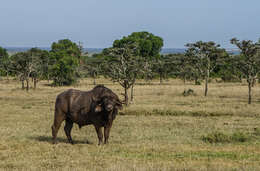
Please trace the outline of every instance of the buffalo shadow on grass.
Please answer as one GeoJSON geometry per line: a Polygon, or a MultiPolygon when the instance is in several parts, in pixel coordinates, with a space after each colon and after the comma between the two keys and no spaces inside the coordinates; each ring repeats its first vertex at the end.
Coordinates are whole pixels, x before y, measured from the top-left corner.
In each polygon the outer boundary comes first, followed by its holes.
{"type": "MultiPolygon", "coordinates": [[[[32,136],[28,138],[34,140],[41,142],[48,142],[52,144],[53,142],[52,138],[51,136],[47,136],[44,135],[40,136],[32,136]]],[[[73,143],[76,144],[92,144],[94,143],[87,140],[84,141],[80,140],[73,140],[73,143]]],[[[58,137],[56,139],[57,144],[60,143],[66,143],[70,144],[67,139],[68,138],[64,138],[58,137]]]]}

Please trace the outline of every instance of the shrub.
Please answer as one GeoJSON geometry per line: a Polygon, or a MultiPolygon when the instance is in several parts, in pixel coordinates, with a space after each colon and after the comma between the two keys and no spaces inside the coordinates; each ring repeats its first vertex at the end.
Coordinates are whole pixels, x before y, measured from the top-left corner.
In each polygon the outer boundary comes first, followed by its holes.
{"type": "Polygon", "coordinates": [[[260,128],[254,128],[254,130],[253,134],[257,136],[260,136],[260,128]]]}
{"type": "Polygon", "coordinates": [[[196,95],[194,91],[195,90],[189,89],[187,90],[183,90],[185,91],[181,94],[184,96],[191,96],[192,94],[192,96],[196,95]]]}
{"type": "Polygon", "coordinates": [[[229,136],[221,132],[214,132],[207,135],[203,136],[202,135],[202,139],[204,142],[215,143],[226,143],[231,141],[229,136]]]}
{"type": "Polygon", "coordinates": [[[235,132],[232,134],[231,135],[225,134],[221,132],[214,132],[207,135],[202,136],[202,140],[205,142],[212,143],[223,143],[240,142],[246,142],[251,140],[252,136],[251,134],[247,133],[239,132],[235,132]]]}
{"type": "Polygon", "coordinates": [[[240,132],[236,132],[231,135],[231,140],[234,142],[245,142],[250,140],[251,138],[251,134],[247,133],[240,132]]]}

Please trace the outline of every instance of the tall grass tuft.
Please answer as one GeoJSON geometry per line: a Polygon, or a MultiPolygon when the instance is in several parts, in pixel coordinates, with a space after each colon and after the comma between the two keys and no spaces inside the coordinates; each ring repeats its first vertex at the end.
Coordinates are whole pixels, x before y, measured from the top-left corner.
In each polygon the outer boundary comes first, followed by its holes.
{"type": "Polygon", "coordinates": [[[232,134],[226,134],[222,132],[215,132],[202,136],[202,140],[205,142],[212,143],[229,143],[242,142],[246,142],[252,140],[252,134],[248,133],[239,132],[235,132],[232,134]]]}

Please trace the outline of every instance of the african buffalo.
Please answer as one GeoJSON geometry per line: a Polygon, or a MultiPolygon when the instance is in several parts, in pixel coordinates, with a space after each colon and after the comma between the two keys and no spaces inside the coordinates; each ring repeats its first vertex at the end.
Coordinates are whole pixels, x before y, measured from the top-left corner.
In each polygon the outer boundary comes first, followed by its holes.
{"type": "Polygon", "coordinates": [[[64,120],[66,121],[64,129],[69,142],[73,145],[73,141],[71,137],[71,130],[73,126],[73,123],[77,123],[80,128],[85,125],[94,124],[98,136],[99,142],[99,146],[103,141],[102,127],[104,127],[105,144],[108,143],[109,134],[112,123],[118,113],[118,109],[122,109],[122,103],[119,99],[117,95],[109,89],[102,85],[98,85],[90,91],[83,91],[72,89],[63,92],[57,96],[55,106],[55,111],[54,122],[52,126],[53,143],[56,143],[56,137],[61,124],[64,120]]]}

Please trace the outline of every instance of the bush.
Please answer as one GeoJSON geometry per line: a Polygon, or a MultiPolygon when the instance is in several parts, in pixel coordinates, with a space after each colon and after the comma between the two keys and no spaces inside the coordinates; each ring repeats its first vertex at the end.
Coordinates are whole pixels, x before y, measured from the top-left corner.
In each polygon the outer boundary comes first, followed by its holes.
{"type": "Polygon", "coordinates": [[[223,72],[222,76],[221,74],[221,79],[225,82],[241,82],[241,80],[239,79],[240,78],[235,75],[231,74],[228,72],[223,72]]]}
{"type": "Polygon", "coordinates": [[[260,136],[260,128],[254,128],[254,133],[253,134],[257,136],[260,136]]]}
{"type": "Polygon", "coordinates": [[[250,140],[251,138],[251,134],[247,133],[240,132],[236,132],[231,135],[231,140],[234,142],[245,142],[250,140]]]}
{"type": "Polygon", "coordinates": [[[201,81],[197,80],[195,80],[195,85],[201,85],[201,81]]]}
{"type": "Polygon", "coordinates": [[[214,132],[212,133],[211,133],[205,136],[202,136],[202,140],[205,142],[214,143],[225,143],[230,142],[230,137],[227,135],[223,133],[219,132],[214,132]]]}
{"type": "Polygon", "coordinates": [[[194,91],[195,90],[189,89],[187,90],[183,90],[185,91],[181,94],[184,96],[189,96],[194,95],[192,96],[196,95],[194,91]]]}
{"type": "Polygon", "coordinates": [[[213,143],[223,143],[240,142],[245,142],[250,141],[252,137],[251,134],[240,132],[235,132],[232,134],[231,135],[225,134],[221,132],[214,132],[207,135],[203,136],[202,135],[202,139],[204,142],[213,143]]]}

